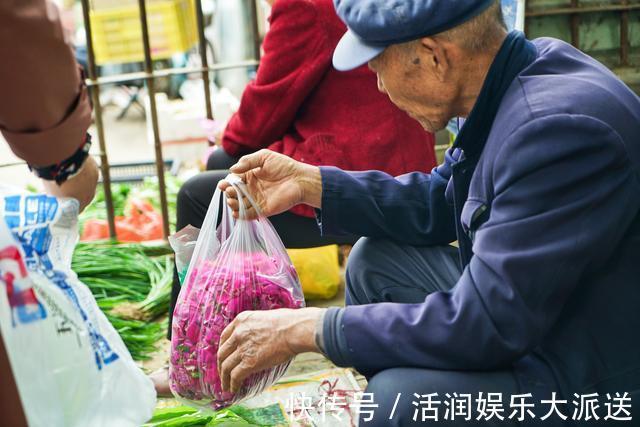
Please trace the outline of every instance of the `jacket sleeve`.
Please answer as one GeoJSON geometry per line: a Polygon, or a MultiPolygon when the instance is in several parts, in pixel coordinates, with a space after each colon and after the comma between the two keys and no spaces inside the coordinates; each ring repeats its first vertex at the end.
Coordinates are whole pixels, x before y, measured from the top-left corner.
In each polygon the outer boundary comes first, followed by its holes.
{"type": "Polygon", "coordinates": [[[477,229],[473,250],[475,254],[452,291],[432,293],[423,303],[412,304],[387,303],[346,307],[341,315],[325,316],[325,322],[341,322],[337,327],[323,328],[344,334],[343,338],[325,337],[325,342],[344,342],[347,348],[328,350],[330,358],[369,374],[391,367],[412,366],[442,369],[494,369],[510,364],[538,345],[555,323],[561,311],[582,279],[594,273],[602,262],[610,258],[625,232],[640,210],[637,194],[639,185],[622,142],[616,133],[601,122],[582,116],[558,115],[534,120],[523,126],[506,140],[494,163],[493,180],[495,195],[488,221],[477,229]]]}
{"type": "Polygon", "coordinates": [[[445,193],[451,176],[451,165],[458,160],[459,152],[450,150],[445,154],[445,161],[429,174],[416,172],[394,177],[380,171],[346,172],[334,167],[321,166],[322,186],[322,209],[317,211],[316,215],[322,235],[335,235],[350,234],[359,236],[385,238],[404,243],[416,245],[436,245],[447,244],[456,240],[455,220],[453,207],[448,201],[445,193]]]}
{"type": "Polygon", "coordinates": [[[86,89],[72,50],[65,40],[58,9],[53,3],[43,0],[0,1],[0,57],[2,61],[0,68],[0,130],[14,153],[31,165],[46,166],[57,163],[69,157],[80,147],[91,120],[91,109],[86,89]]]}
{"type": "Polygon", "coordinates": [[[228,154],[235,157],[265,148],[282,137],[291,126],[301,105],[322,78],[331,65],[331,50],[317,8],[312,2],[295,0],[279,0],[273,7],[270,22],[270,28],[264,40],[264,52],[255,80],[248,85],[243,93],[239,110],[230,120],[225,130],[222,141],[223,147],[228,154]]]}

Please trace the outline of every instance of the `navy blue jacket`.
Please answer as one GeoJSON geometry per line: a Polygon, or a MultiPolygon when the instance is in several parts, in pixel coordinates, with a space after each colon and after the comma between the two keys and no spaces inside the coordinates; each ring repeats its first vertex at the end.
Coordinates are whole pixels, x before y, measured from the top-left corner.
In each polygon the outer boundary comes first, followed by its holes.
{"type": "Polygon", "coordinates": [[[460,249],[464,272],[451,292],[437,292],[418,304],[384,303],[344,308],[341,329],[349,349],[346,355],[328,354],[333,360],[371,374],[390,367],[409,366],[454,370],[484,370],[512,368],[523,377],[534,376],[545,365],[565,393],[640,390],[640,171],[640,99],[604,66],[561,41],[547,38],[534,40],[538,57],[516,77],[505,94],[477,165],[451,159],[431,174],[414,173],[395,178],[380,172],[346,172],[330,167],[322,167],[323,195],[319,221],[324,234],[346,233],[391,239],[414,245],[442,245],[457,240],[471,242],[460,249]],[[452,173],[455,207],[444,195],[452,173]]]}

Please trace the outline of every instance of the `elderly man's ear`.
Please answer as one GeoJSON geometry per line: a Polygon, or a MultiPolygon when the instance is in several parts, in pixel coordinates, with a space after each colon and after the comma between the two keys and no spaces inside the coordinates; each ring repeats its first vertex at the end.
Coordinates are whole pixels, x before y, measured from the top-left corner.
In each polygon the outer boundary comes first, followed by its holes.
{"type": "Polygon", "coordinates": [[[444,82],[449,71],[450,65],[447,48],[443,44],[441,40],[431,37],[425,37],[420,40],[418,47],[419,51],[419,55],[418,57],[421,62],[423,61],[429,72],[431,72],[440,82],[444,82]]]}

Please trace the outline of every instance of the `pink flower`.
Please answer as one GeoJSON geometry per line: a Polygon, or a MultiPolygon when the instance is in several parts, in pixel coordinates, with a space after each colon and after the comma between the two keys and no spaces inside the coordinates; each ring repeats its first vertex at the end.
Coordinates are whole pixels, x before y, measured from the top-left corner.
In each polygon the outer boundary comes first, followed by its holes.
{"type": "Polygon", "coordinates": [[[223,393],[217,368],[217,351],[221,335],[225,327],[242,311],[253,310],[268,310],[280,308],[298,308],[304,306],[304,300],[294,297],[293,290],[300,287],[296,274],[287,257],[277,258],[260,252],[234,254],[233,258],[225,254],[218,254],[215,262],[205,260],[198,263],[184,283],[190,285],[181,292],[178,306],[175,311],[172,328],[172,346],[170,360],[170,381],[172,390],[179,396],[216,409],[231,405],[245,397],[257,394],[283,374],[288,364],[281,365],[270,370],[264,371],[247,378],[238,394],[223,393]]]}

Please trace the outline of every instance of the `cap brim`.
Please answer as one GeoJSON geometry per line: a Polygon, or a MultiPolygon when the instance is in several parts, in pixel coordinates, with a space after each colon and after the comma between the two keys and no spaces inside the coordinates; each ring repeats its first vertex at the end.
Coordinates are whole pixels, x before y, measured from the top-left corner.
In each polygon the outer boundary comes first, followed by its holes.
{"type": "Polygon", "coordinates": [[[378,56],[384,51],[385,47],[369,45],[365,43],[354,33],[349,29],[343,36],[334,50],[333,59],[333,66],[339,71],[346,71],[354,69],[364,64],[378,56]]]}

